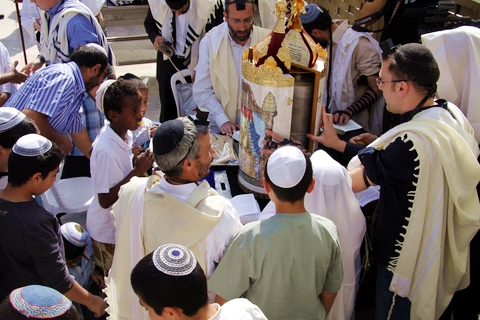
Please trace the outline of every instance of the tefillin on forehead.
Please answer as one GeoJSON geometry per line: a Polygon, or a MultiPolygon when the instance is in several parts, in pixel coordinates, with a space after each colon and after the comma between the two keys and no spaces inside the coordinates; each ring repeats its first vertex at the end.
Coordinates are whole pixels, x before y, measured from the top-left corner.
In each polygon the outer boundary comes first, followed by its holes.
{"type": "Polygon", "coordinates": [[[237,11],[241,11],[246,10],[246,3],[250,3],[253,5],[256,3],[252,0],[227,0],[226,2],[226,6],[228,6],[232,4],[236,4],[236,9],[237,11]]]}

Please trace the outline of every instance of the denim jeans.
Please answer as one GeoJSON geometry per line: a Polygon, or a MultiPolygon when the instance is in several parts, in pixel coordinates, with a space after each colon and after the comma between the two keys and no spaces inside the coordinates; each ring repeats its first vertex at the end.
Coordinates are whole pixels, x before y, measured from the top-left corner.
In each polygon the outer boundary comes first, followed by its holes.
{"type": "MultiPolygon", "coordinates": [[[[388,290],[393,276],[392,272],[388,271],[386,267],[377,262],[376,298],[376,320],[385,320],[388,318],[388,314],[392,305],[394,293],[388,290]]],[[[397,295],[395,298],[395,302],[390,320],[401,320],[410,319],[410,311],[411,303],[408,298],[403,298],[397,295]]]]}

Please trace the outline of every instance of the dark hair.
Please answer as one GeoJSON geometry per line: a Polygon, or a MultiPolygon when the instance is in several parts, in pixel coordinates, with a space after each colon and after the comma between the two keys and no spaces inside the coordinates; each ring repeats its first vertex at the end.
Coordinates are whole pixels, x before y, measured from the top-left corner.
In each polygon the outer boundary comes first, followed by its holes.
{"type": "Polygon", "coordinates": [[[23,121],[14,127],[4,132],[0,133],[0,146],[7,149],[11,149],[18,139],[23,136],[32,133],[40,133],[34,121],[30,118],[26,117],[23,121]]]}
{"type": "Polygon", "coordinates": [[[130,81],[135,84],[138,90],[148,90],[148,86],[137,76],[133,74],[129,73],[127,73],[122,76],[118,77],[118,80],[122,79],[125,80],[130,81]]]}
{"type": "Polygon", "coordinates": [[[56,144],[52,143],[52,148],[42,155],[29,157],[30,156],[21,156],[11,151],[8,161],[8,167],[9,171],[8,182],[14,187],[19,187],[25,184],[35,173],[41,173],[41,177],[45,179],[49,173],[58,168],[65,155],[56,144]]]}
{"type": "Polygon", "coordinates": [[[391,61],[388,70],[398,79],[407,79],[412,82],[415,89],[420,92],[423,92],[430,97],[434,97],[436,92],[437,86],[436,84],[440,76],[440,71],[437,63],[430,50],[420,44],[412,44],[414,43],[392,48],[387,54],[383,55],[383,61],[391,61]]]}
{"type": "MultiPolygon", "coordinates": [[[[18,312],[11,304],[8,296],[0,305],[0,320],[23,320],[28,319],[24,315],[18,312]]],[[[81,318],[73,304],[69,311],[62,315],[57,317],[51,319],[74,320],[80,320],[81,318]]]]}
{"type": "Polygon", "coordinates": [[[264,174],[265,178],[271,187],[275,195],[280,201],[294,203],[300,200],[304,199],[305,195],[310,184],[313,178],[313,174],[312,165],[309,157],[302,151],[306,161],[306,167],[304,175],[301,180],[298,184],[290,188],[282,188],[277,186],[273,183],[268,175],[267,169],[268,165],[268,161],[266,162],[264,170],[264,174]]]}
{"type": "Polygon", "coordinates": [[[80,247],[76,246],[70,242],[62,235],[64,245],[65,257],[68,260],[74,259],[83,254],[85,247],[86,246],[80,247]]]}
{"type": "MultiPolygon", "coordinates": [[[[225,6],[224,11],[228,16],[229,12],[229,9],[230,5],[235,4],[236,6],[237,2],[238,1],[232,0],[226,0],[225,2],[225,6]]],[[[250,0],[245,0],[245,6],[248,3],[252,5],[253,10],[255,13],[255,5],[254,1],[250,0]]],[[[240,11],[242,9],[236,9],[240,11]]],[[[246,6],[245,9],[246,11],[246,6]]],[[[240,0],[239,2],[241,2],[240,0]]]]}
{"type": "Polygon", "coordinates": [[[312,21],[308,23],[302,23],[303,26],[306,32],[310,34],[313,30],[314,29],[318,29],[322,31],[329,30],[331,30],[332,20],[332,19],[327,9],[315,3],[313,3],[308,6],[317,6],[316,10],[320,11],[317,17],[312,21]]]}
{"type": "Polygon", "coordinates": [[[70,57],[70,60],[76,63],[80,67],[90,68],[96,66],[94,65],[101,64],[101,70],[105,69],[108,64],[108,59],[106,55],[101,51],[93,47],[84,45],[77,47],[70,57]]]}
{"type": "Polygon", "coordinates": [[[111,121],[108,115],[108,111],[114,111],[121,114],[123,105],[122,105],[124,97],[129,96],[141,96],[141,95],[136,86],[132,81],[120,79],[111,84],[107,89],[105,93],[103,104],[104,108],[104,114],[107,120],[111,121]]]}
{"type": "Polygon", "coordinates": [[[134,291],[141,299],[159,315],[161,315],[165,307],[173,307],[180,308],[185,315],[190,317],[194,315],[203,307],[208,304],[207,286],[207,282],[205,274],[203,270],[197,262],[196,268],[190,274],[183,276],[172,276],[159,271],[155,266],[152,259],[153,253],[150,253],[137,263],[131,274],[131,284],[134,291]]]}

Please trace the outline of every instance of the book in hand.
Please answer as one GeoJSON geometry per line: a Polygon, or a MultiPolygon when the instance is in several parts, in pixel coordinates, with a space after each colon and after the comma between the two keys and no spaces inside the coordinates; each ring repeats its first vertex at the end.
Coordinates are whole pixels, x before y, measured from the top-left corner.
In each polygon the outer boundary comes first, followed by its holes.
{"type": "Polygon", "coordinates": [[[240,218],[241,223],[245,225],[245,224],[259,219],[260,212],[260,208],[258,203],[253,194],[242,194],[234,197],[229,200],[238,213],[240,218]]]}
{"type": "Polygon", "coordinates": [[[347,132],[357,130],[362,128],[360,125],[353,120],[350,119],[345,125],[341,125],[335,124],[333,125],[338,135],[343,135],[347,132]]]}

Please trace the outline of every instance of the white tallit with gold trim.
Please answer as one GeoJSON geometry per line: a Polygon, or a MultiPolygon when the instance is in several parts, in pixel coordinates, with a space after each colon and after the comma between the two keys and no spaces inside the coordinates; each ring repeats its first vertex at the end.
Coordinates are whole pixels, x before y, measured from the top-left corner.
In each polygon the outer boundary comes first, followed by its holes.
{"type": "Polygon", "coordinates": [[[205,238],[216,225],[224,212],[225,199],[221,196],[204,181],[197,186],[185,203],[159,188],[160,177],[151,175],[149,178],[134,178],[128,183],[121,187],[118,201],[114,204],[112,212],[115,217],[116,237],[116,245],[112,267],[106,281],[106,287],[104,291],[107,296],[109,319],[122,320],[132,319],[139,320],[149,320],[148,315],[140,304],[132,289],[130,282],[130,273],[139,260],[159,246],[168,243],[174,243],[182,245],[190,249],[203,269],[206,270],[205,252],[205,238]]]}
{"type": "MultiPolygon", "coordinates": [[[[441,108],[434,107],[417,114],[412,120],[395,127],[368,146],[380,150],[384,149],[398,137],[412,142],[415,150],[418,154],[419,166],[418,182],[415,193],[410,195],[411,213],[404,226],[405,232],[403,242],[398,244],[398,257],[392,257],[388,269],[394,273],[389,290],[402,297],[407,297],[411,302],[411,319],[438,319],[449,303],[455,291],[465,288],[469,283],[469,243],[480,227],[480,203],[475,189],[480,179],[480,166],[477,161],[479,153],[478,145],[473,136],[473,129],[459,109],[450,103],[448,107],[455,117],[456,121],[449,112],[441,108]]],[[[360,162],[357,155],[349,164],[349,170],[359,166],[360,162]]]]}

